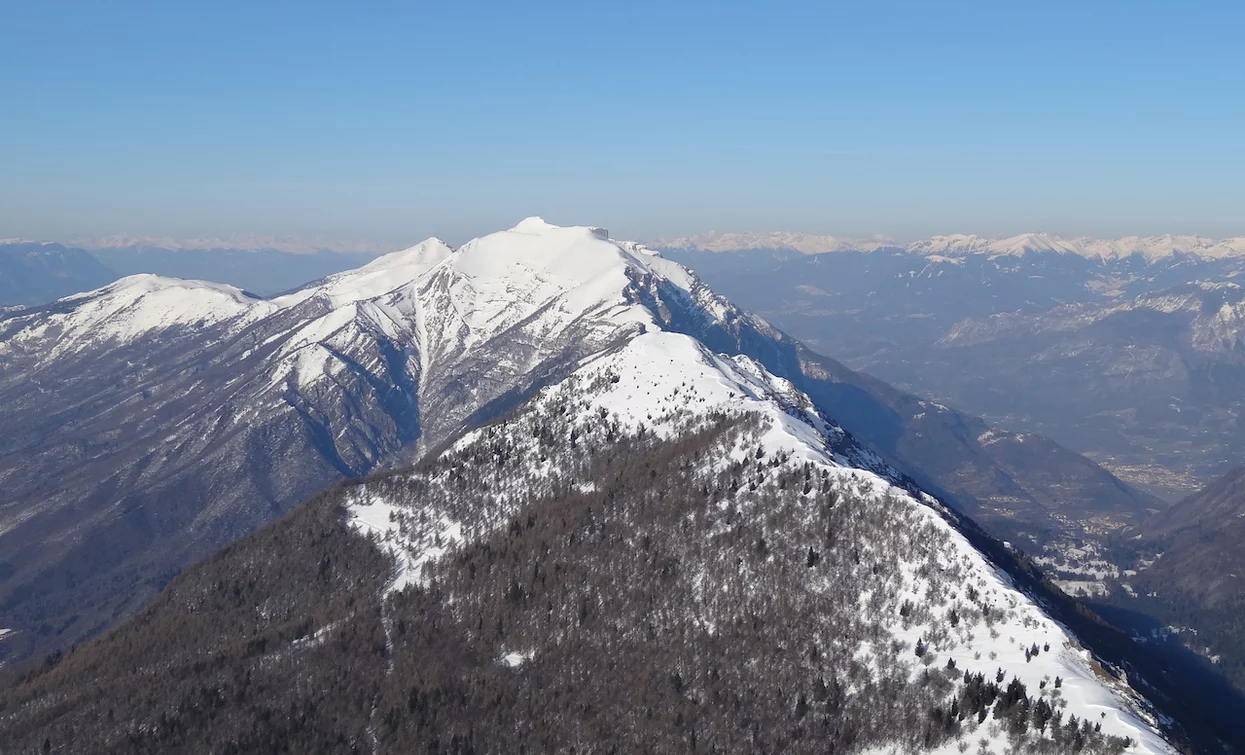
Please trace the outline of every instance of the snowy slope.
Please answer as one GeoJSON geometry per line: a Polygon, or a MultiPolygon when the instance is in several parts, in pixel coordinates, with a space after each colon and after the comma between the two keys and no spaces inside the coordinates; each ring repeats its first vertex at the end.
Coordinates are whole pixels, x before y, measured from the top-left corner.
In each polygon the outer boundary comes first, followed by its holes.
{"type": "Polygon", "coordinates": [[[118,345],[132,342],[155,331],[191,327],[200,328],[228,321],[240,324],[273,311],[273,306],[234,287],[200,281],[187,281],[144,274],[124,278],[97,290],[65,297],[55,307],[43,308],[28,316],[8,323],[12,335],[0,341],[0,354],[21,349],[26,344],[40,344],[42,361],[52,361],[68,353],[100,345],[118,345]],[[54,349],[44,350],[43,344],[50,339],[55,341],[54,349]]]}

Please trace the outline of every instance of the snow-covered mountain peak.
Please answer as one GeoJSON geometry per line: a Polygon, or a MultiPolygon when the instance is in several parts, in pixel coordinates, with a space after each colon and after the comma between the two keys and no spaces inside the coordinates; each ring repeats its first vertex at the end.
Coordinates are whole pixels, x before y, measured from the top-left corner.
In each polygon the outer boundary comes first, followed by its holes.
{"type": "Polygon", "coordinates": [[[54,315],[29,320],[29,334],[54,325],[70,332],[91,333],[90,342],[125,341],[175,325],[212,324],[232,319],[231,333],[271,316],[298,308],[298,314],[281,314],[283,320],[312,318],[318,325],[305,327],[282,354],[340,332],[344,323],[357,320],[362,333],[378,327],[389,338],[414,331],[425,361],[438,352],[447,358],[517,327],[532,328],[535,338],[555,343],[571,328],[587,328],[605,340],[619,328],[656,325],[661,318],[658,288],[682,289],[691,305],[719,318],[730,308],[684,268],[635,243],[611,240],[604,229],[590,226],[557,226],[538,218],[529,218],[510,229],[474,239],[456,250],[435,237],[270,300],[257,299],[234,287],[148,275],[131,276],[98,290],[66,298],[54,315]]]}
{"type": "Polygon", "coordinates": [[[605,275],[612,273],[620,274],[628,262],[624,249],[599,229],[583,226],[555,226],[537,218],[528,218],[510,230],[495,233],[470,241],[461,247],[451,266],[462,274],[478,280],[508,278],[515,282],[528,281],[541,285],[552,284],[566,290],[589,284],[605,275]]]}
{"type": "Polygon", "coordinates": [[[119,324],[121,314],[127,314],[135,334],[144,330],[176,324],[213,323],[228,319],[249,310],[263,301],[237,287],[205,281],[180,279],[152,274],[137,274],[119,279],[99,289],[66,297],[62,302],[83,302],[74,312],[78,319],[85,317],[96,320],[108,330],[116,330],[110,326],[119,324]],[[119,322],[107,322],[116,318],[119,322]]]}
{"type": "Polygon", "coordinates": [[[955,257],[976,254],[984,254],[992,256],[1017,256],[1032,252],[1052,252],[1060,254],[1077,254],[1081,251],[1073,244],[1061,238],[1045,233],[1025,233],[1002,239],[989,239],[974,235],[956,234],[935,236],[909,245],[908,250],[919,254],[955,257]]]}
{"type": "MultiPolygon", "coordinates": [[[[650,331],[637,335],[620,348],[585,360],[570,376],[540,391],[521,411],[503,422],[464,434],[440,458],[455,461],[474,458],[469,467],[487,479],[489,520],[428,503],[432,495],[405,502],[393,495],[394,486],[364,484],[352,492],[348,504],[350,526],[371,538],[396,561],[392,579],[380,589],[385,597],[414,585],[427,586],[440,561],[452,550],[479,542],[519,515],[533,488],[595,492],[603,480],[588,478],[559,455],[559,443],[569,435],[577,460],[592,459],[591,435],[604,427],[629,437],[646,433],[668,440],[684,438],[716,421],[736,421],[748,430],[729,435],[700,460],[700,472],[710,478],[732,468],[749,470],[746,480],[736,478],[733,489],[739,496],[703,504],[705,511],[757,512],[744,491],[754,491],[785,474],[803,473],[803,480],[832,481],[891,517],[908,517],[883,528],[906,533],[920,528],[919,541],[932,549],[932,568],[909,562],[915,550],[904,550],[897,585],[875,590],[894,605],[861,609],[879,626],[879,642],[862,644],[853,652],[872,666],[882,667],[885,652],[909,659],[904,674],[916,678],[934,661],[918,661],[929,650],[958,677],[961,673],[1016,680],[1063,715],[1092,720],[1108,735],[1129,738],[1132,753],[1172,753],[1132,690],[1104,674],[1092,654],[979,553],[955,527],[955,518],[930,497],[894,486],[895,476],[878,458],[853,445],[840,428],[822,416],[808,396],[750,356],[717,354],[688,333],[650,331]],[[974,600],[982,600],[984,625],[959,627],[959,607],[952,607],[952,632],[936,619],[905,621],[915,606],[938,601],[939,589],[926,581],[932,574],[946,574],[974,600]],[[476,452],[490,444],[497,463],[481,464],[476,452]],[[512,450],[521,446],[536,449],[530,453],[512,450]]],[[[818,511],[811,483],[794,478],[786,498],[809,511],[818,511]]],[[[455,473],[415,471],[407,478],[429,491],[454,482],[455,473]]],[[[965,743],[989,735],[992,750],[1008,743],[1000,727],[981,726],[965,743]]],[[[711,627],[725,623],[731,613],[697,609],[711,627]]],[[[792,534],[783,524],[768,531],[777,540],[792,534]]],[[[696,533],[690,517],[681,532],[696,533]]],[[[936,752],[963,750],[954,744],[936,752]]]]}
{"type": "Polygon", "coordinates": [[[45,356],[50,361],[60,354],[84,347],[88,344],[127,343],[154,331],[162,331],[177,327],[205,328],[249,313],[258,314],[272,309],[272,305],[232,286],[202,281],[178,279],[149,274],[140,274],[123,278],[94,291],[73,295],[59,301],[71,307],[66,310],[54,306],[49,312],[25,314],[15,319],[16,335],[10,340],[0,340],[0,354],[24,342],[34,342],[46,335],[58,333],[55,345],[45,356]]]}
{"type": "Polygon", "coordinates": [[[18,237],[0,238],[0,246],[28,245],[51,246],[55,246],[57,242],[32,240],[18,237]]]}
{"type": "MultiPolygon", "coordinates": [[[[402,458],[425,455],[469,429],[517,409],[516,419],[490,429],[515,444],[574,443],[577,435],[551,431],[553,417],[604,442],[604,433],[622,430],[632,439],[650,431],[674,441],[690,428],[737,420],[729,444],[706,455],[705,483],[732,464],[739,468],[714,507],[707,497],[695,517],[729,509],[756,510],[749,494],[786,474],[799,483],[777,498],[794,513],[815,514],[837,504],[812,498],[816,481],[835,480],[861,496],[862,513],[903,515],[878,530],[904,532],[909,525],[940,537],[932,560],[904,560],[893,584],[867,580],[881,596],[876,647],[843,655],[865,665],[907,659],[904,668],[921,674],[925,648],[935,648],[941,665],[990,676],[1002,666],[1040,697],[1046,675],[1067,680],[1060,693],[1080,719],[1107,712],[1105,732],[1133,737],[1142,752],[1167,752],[1122,688],[1098,678],[1089,653],[998,573],[926,496],[891,485],[901,479],[819,409],[832,384],[821,362],[806,361],[799,345],[715,295],[686,268],[592,226],[561,227],[530,217],[513,228],[472,240],[455,251],[436,238],[272,300],[255,299],[231,287],[139,275],[37,312],[0,320],[0,355],[18,364],[28,384],[75,373],[89,363],[109,389],[142,371],[142,392],[131,392],[131,412],[150,411],[151,442],[175,451],[143,471],[155,478],[195,452],[212,471],[230,466],[220,448],[249,454],[282,443],[278,482],[291,487],[302,475],[359,476],[402,458]],[[984,602],[972,603],[985,628],[974,633],[926,576],[953,564],[984,602]],[[932,608],[907,622],[902,600],[932,608]],[[115,338],[141,339],[133,348],[115,349],[115,338]]],[[[401,546],[413,557],[401,573],[414,575],[452,543],[479,539],[490,523],[445,511],[434,530],[401,546]]],[[[567,474],[563,461],[591,454],[577,449],[559,459],[514,455],[501,464],[474,464],[472,474],[494,475],[489,485],[567,474]]],[[[378,494],[355,508],[356,518],[382,537],[401,535],[404,512],[378,494]]],[[[808,544],[828,531],[809,518],[795,551],[813,599],[825,588],[805,564],[808,544]]],[[[486,508],[508,518],[515,499],[498,492],[486,508]]],[[[856,542],[867,559],[871,542],[856,542]]],[[[844,533],[859,517],[844,517],[844,533]]],[[[776,524],[775,543],[788,526],[776,524]]]]}
{"type": "Polygon", "coordinates": [[[549,223],[539,216],[529,216],[518,223],[509,230],[520,233],[530,233],[537,234],[559,228],[558,226],[549,223]]]}
{"type": "Polygon", "coordinates": [[[382,256],[361,267],[330,276],[323,281],[274,300],[280,306],[292,305],[318,294],[326,296],[335,307],[354,302],[375,298],[412,284],[424,274],[453,255],[452,248],[439,238],[432,237],[414,246],[382,256]]]}

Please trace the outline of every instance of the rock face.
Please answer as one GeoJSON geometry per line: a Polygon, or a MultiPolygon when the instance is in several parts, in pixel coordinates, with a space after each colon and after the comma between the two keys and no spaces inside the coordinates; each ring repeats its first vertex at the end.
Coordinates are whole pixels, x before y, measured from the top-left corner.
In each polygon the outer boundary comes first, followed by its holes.
{"type": "Polygon", "coordinates": [[[436,238],[272,300],[228,286],[140,275],[0,319],[0,424],[0,477],[7,494],[0,506],[0,626],[15,629],[0,647],[17,658],[62,646],[99,632],[150,599],[176,570],[280,515],[327,483],[416,459],[463,429],[505,414],[541,388],[571,375],[586,358],[612,351],[653,330],[686,334],[716,354],[749,357],[903,473],[969,511],[993,512],[1026,532],[1050,529],[1096,509],[1131,516],[1147,505],[1102,470],[1052,444],[1003,433],[943,407],[929,405],[814,354],[763,321],[740,312],[684,268],[635,243],[612,241],[601,228],[561,228],[533,219],[452,250],[436,238]]]}

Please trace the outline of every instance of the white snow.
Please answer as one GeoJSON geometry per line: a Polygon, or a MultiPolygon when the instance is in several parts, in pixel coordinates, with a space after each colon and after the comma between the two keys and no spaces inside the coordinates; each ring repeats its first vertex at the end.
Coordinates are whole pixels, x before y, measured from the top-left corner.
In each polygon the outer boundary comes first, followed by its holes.
{"type": "Polygon", "coordinates": [[[702,414],[715,410],[758,412],[771,421],[771,429],[764,438],[764,446],[771,451],[786,451],[797,459],[836,464],[826,442],[841,437],[843,432],[820,416],[806,397],[785,380],[771,375],[764,367],[745,356],[731,358],[711,353],[695,339],[682,334],[650,331],[633,339],[625,348],[586,365],[584,374],[617,376],[617,380],[592,397],[593,411],[603,409],[633,429],[640,425],[667,437],[675,428],[670,423],[672,410],[683,409],[702,414]]]}
{"type": "Polygon", "coordinates": [[[393,578],[386,588],[386,594],[399,591],[412,584],[425,585],[423,566],[440,559],[451,547],[463,541],[462,525],[441,517],[431,526],[418,533],[404,532],[396,515],[407,511],[388,502],[380,496],[363,496],[347,507],[351,517],[349,524],[358,531],[371,537],[395,558],[395,570],[393,578]]]}
{"type": "Polygon", "coordinates": [[[272,301],[280,307],[289,306],[316,295],[321,295],[327,298],[333,307],[374,298],[390,292],[415,280],[425,272],[449,257],[453,251],[442,241],[434,237],[407,249],[382,256],[359,268],[330,276],[322,283],[296,291],[272,301]]]}
{"type": "Polygon", "coordinates": [[[504,665],[511,668],[517,668],[531,659],[534,655],[534,651],[526,652],[507,652],[502,655],[499,661],[504,665]]]}
{"type": "MultiPolygon", "coordinates": [[[[992,566],[951,526],[927,508],[929,521],[947,533],[952,547],[943,554],[944,562],[965,564],[972,578],[961,586],[966,590],[970,585],[1001,609],[988,633],[981,625],[964,635],[953,633],[941,643],[931,642],[928,651],[936,655],[936,664],[945,665],[948,658],[955,659],[957,669],[981,674],[991,680],[999,668],[1006,670],[1006,679],[1019,678],[1026,686],[1030,697],[1044,696],[1054,704],[1065,700],[1065,712],[1101,725],[1105,733],[1132,738],[1136,743],[1130,753],[1168,753],[1174,751],[1154,729],[1155,721],[1138,705],[1136,695],[1124,684],[1114,679],[1064,629],[1015,588],[1009,577],[992,566]],[[1026,658],[1026,650],[1036,645],[1040,653],[1026,658]],[[1062,681],[1058,690],[1054,686],[1056,677],[1062,681]]],[[[919,624],[904,628],[896,616],[891,631],[911,646],[923,638],[928,641],[930,627],[919,624]]],[[[922,601],[922,579],[908,574],[914,590],[906,596],[917,602],[922,601]]]]}
{"type": "Polygon", "coordinates": [[[78,305],[69,312],[33,313],[17,319],[31,324],[16,333],[10,339],[0,342],[0,352],[28,343],[33,343],[53,333],[57,334],[55,347],[43,355],[46,362],[89,343],[125,343],[133,341],[153,331],[162,331],[175,326],[198,328],[210,326],[248,314],[263,315],[276,309],[268,302],[251,297],[236,287],[200,281],[174,279],[150,274],[141,274],[120,279],[100,289],[67,297],[60,301],[78,305]]]}
{"type": "Polygon", "coordinates": [[[1194,236],[1179,236],[1167,235],[1143,238],[1134,236],[1115,240],[1080,237],[1068,239],[1045,233],[1026,233],[1006,238],[992,239],[960,234],[937,236],[910,244],[907,250],[925,255],[946,258],[964,257],[969,255],[1014,256],[1044,252],[1073,255],[1101,261],[1117,260],[1137,256],[1151,262],[1179,255],[1208,259],[1245,256],[1245,237],[1215,240],[1194,236]]]}

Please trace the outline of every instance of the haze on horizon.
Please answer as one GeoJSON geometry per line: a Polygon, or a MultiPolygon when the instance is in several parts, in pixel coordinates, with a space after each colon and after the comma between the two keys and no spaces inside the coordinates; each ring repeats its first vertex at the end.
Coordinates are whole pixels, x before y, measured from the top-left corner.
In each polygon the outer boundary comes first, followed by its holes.
{"type": "Polygon", "coordinates": [[[389,6],[349,12],[335,3],[127,2],[24,3],[7,9],[0,67],[17,74],[0,79],[0,235],[64,240],[121,233],[179,238],[241,234],[360,239],[406,244],[434,234],[455,243],[538,214],[558,223],[600,223],[619,237],[649,239],[709,231],[790,230],[860,238],[883,234],[901,243],[944,232],[1004,236],[1030,231],[1102,237],[1180,233],[1218,238],[1245,235],[1244,69],[1239,64],[1236,40],[1245,12],[1237,3],[1049,3],[1031,7],[963,2],[950,8],[909,1],[824,8],[822,4],[640,3],[591,8],[575,3],[389,6]]]}

